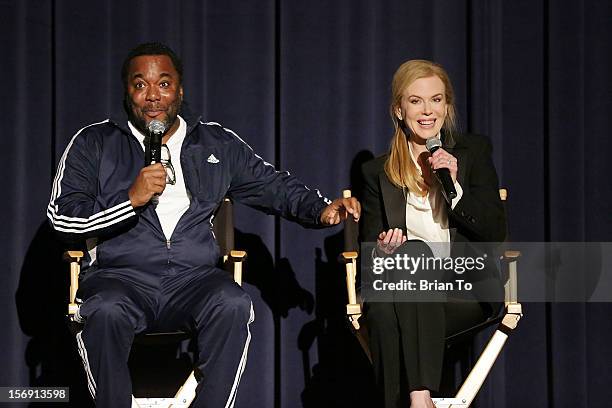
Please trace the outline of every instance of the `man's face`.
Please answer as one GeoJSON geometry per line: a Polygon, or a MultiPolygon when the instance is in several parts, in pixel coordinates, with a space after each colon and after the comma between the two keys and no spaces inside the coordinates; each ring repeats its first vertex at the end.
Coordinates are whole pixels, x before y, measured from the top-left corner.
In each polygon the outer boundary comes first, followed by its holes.
{"type": "Polygon", "coordinates": [[[136,57],[131,60],[126,81],[126,99],[130,121],[141,131],[146,134],[148,123],[155,119],[163,122],[166,126],[166,135],[171,135],[178,127],[177,115],[182,101],[183,91],[178,74],[170,58],[165,55],[147,55],[136,57]]]}

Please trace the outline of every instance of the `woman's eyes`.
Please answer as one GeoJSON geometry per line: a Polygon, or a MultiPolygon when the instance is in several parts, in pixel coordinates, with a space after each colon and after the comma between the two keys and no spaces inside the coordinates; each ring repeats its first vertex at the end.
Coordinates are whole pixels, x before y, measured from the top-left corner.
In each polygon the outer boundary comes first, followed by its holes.
{"type": "MultiPolygon", "coordinates": [[[[423,101],[420,99],[413,99],[409,101],[411,102],[410,103],[414,105],[421,103],[423,101]]],[[[443,101],[443,98],[441,97],[437,97],[432,99],[432,101],[436,103],[439,103],[443,101]]]]}

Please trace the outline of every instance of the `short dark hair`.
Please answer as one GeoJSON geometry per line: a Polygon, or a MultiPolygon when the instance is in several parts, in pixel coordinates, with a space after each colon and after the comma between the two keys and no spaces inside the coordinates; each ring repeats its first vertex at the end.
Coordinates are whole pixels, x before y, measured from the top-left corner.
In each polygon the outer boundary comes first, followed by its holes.
{"type": "Polygon", "coordinates": [[[180,59],[170,47],[162,43],[155,42],[141,44],[130,50],[123,62],[121,72],[122,83],[126,86],[130,62],[136,57],[146,55],[165,55],[170,58],[179,76],[179,83],[182,83],[183,73],[183,67],[180,59]]]}

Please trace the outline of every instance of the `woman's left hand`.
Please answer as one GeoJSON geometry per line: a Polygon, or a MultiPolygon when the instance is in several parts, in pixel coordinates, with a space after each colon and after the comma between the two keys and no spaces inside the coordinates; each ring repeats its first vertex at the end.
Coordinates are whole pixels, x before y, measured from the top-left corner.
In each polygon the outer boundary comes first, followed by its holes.
{"type": "Polygon", "coordinates": [[[452,155],[443,149],[439,147],[428,159],[429,163],[434,171],[443,168],[449,169],[450,174],[454,183],[455,181],[456,183],[458,166],[457,163],[457,159],[452,155]]]}
{"type": "Polygon", "coordinates": [[[407,241],[407,236],[403,235],[403,231],[399,227],[394,229],[389,229],[387,232],[383,231],[379,234],[377,241],[377,245],[378,249],[387,254],[393,254],[396,249],[400,246],[407,241]]]}

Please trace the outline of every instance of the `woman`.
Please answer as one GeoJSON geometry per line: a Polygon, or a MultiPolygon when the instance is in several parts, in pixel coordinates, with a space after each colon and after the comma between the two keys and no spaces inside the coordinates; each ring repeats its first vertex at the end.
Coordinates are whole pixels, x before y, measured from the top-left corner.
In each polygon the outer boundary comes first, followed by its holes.
{"type": "MultiPolygon", "coordinates": [[[[395,129],[389,154],[363,164],[364,189],[362,199],[361,239],[365,242],[377,242],[377,250],[390,254],[408,240],[451,244],[451,254],[456,255],[457,242],[502,242],[505,236],[505,216],[498,192],[498,181],[491,157],[491,144],[482,136],[455,133],[456,114],[453,89],[448,75],[440,65],[424,60],[410,60],[401,65],[394,75],[390,110],[395,129]],[[447,168],[458,195],[448,203],[445,199],[435,172],[447,168]],[[443,146],[431,155],[426,148],[426,140],[440,137],[443,146]]],[[[370,333],[370,345],[377,382],[384,395],[385,407],[397,407],[409,394],[411,408],[434,407],[430,393],[439,389],[445,345],[444,337],[480,322],[497,310],[499,303],[485,303],[497,295],[501,296],[501,285],[492,266],[477,276],[465,274],[461,277],[474,281],[469,301],[453,301],[449,298],[445,303],[423,302],[365,302],[365,317],[370,333]]],[[[431,245],[437,256],[448,256],[438,245],[431,245]]]]}

